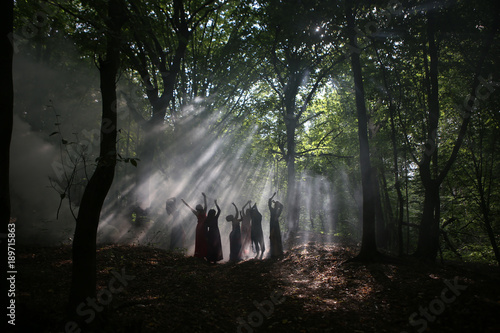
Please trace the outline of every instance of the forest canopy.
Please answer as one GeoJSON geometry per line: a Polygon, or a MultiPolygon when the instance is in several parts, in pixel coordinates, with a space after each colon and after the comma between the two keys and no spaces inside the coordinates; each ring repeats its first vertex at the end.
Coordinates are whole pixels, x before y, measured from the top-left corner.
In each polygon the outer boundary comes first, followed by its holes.
{"type": "MultiPolygon", "coordinates": [[[[328,242],[365,243],[368,230],[372,230],[375,249],[394,254],[414,254],[427,259],[463,259],[491,263],[500,262],[498,245],[500,230],[500,167],[498,138],[500,123],[498,1],[328,1],[114,0],[119,9],[111,16],[107,1],[50,1],[15,1],[12,42],[14,53],[14,128],[12,140],[11,175],[12,217],[19,221],[18,236],[20,243],[71,243],[84,190],[101,160],[102,98],[100,72],[114,49],[118,62],[116,81],[116,149],[114,178],[101,211],[97,238],[99,242],[138,243],[168,248],[171,225],[166,224],[165,201],[174,196],[195,203],[205,191],[211,203],[216,198],[226,215],[232,212],[232,201],[240,207],[249,200],[264,208],[274,191],[285,207],[280,223],[285,243],[291,246],[297,237],[316,237],[328,242]]],[[[193,218],[183,210],[179,221],[193,218]]],[[[221,234],[229,233],[229,225],[221,225],[221,234]]],[[[262,208],[265,222],[270,218],[267,210],[262,208]]]]}

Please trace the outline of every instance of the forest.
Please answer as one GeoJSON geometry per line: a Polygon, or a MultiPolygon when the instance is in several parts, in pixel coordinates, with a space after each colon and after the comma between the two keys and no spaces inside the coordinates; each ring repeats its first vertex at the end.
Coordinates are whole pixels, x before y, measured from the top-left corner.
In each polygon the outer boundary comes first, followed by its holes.
{"type": "Polygon", "coordinates": [[[0,62],[1,148],[1,233],[5,332],[486,332],[500,332],[500,157],[500,3],[496,0],[372,0],[168,0],[6,0],[0,5],[2,45],[0,62]]]}

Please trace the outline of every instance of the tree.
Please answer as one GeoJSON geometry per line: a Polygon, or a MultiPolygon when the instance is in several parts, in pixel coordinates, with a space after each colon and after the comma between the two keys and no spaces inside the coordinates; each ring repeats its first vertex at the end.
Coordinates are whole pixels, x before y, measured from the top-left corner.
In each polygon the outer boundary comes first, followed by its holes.
{"type": "Polygon", "coordinates": [[[139,153],[141,161],[138,168],[137,188],[143,188],[137,195],[138,202],[149,207],[149,188],[150,178],[154,171],[154,159],[159,136],[165,122],[169,105],[173,104],[181,70],[181,66],[194,33],[199,26],[218,5],[214,4],[216,0],[200,1],[175,0],[170,4],[159,2],[144,4],[132,0],[128,15],[132,23],[141,29],[134,29],[129,37],[129,42],[123,45],[122,49],[127,56],[132,68],[139,74],[146,91],[147,98],[151,106],[151,110],[144,118],[140,110],[132,109],[138,123],[142,128],[144,135],[139,153]]]}
{"type": "Polygon", "coordinates": [[[318,114],[307,117],[307,110],[315,95],[319,90],[336,64],[341,63],[343,59],[334,59],[335,50],[334,43],[337,31],[330,30],[334,25],[330,23],[335,17],[337,6],[333,6],[327,1],[319,1],[307,3],[300,1],[271,1],[261,4],[259,15],[261,27],[254,38],[254,46],[261,48],[263,52],[256,53],[266,61],[259,69],[262,73],[262,78],[278,97],[279,117],[279,122],[284,125],[285,134],[276,151],[286,162],[287,172],[286,219],[292,238],[299,228],[300,204],[301,200],[296,180],[296,159],[298,154],[297,147],[297,131],[318,114]]]}
{"type": "Polygon", "coordinates": [[[100,132],[101,136],[100,151],[96,168],[85,189],[77,216],[72,255],[73,259],[70,298],[69,303],[72,316],[80,304],[85,302],[88,297],[95,297],[96,293],[96,238],[100,215],[104,200],[113,181],[117,158],[116,147],[117,125],[116,81],[120,60],[120,35],[122,27],[125,22],[124,9],[124,3],[120,0],[109,0],[107,7],[107,13],[108,17],[105,22],[104,42],[106,50],[104,56],[99,59],[100,84],[102,97],[102,119],[100,132]]]}
{"type": "Polygon", "coordinates": [[[370,154],[368,136],[368,125],[362,69],[355,27],[355,14],[353,10],[354,1],[346,1],[345,7],[345,11],[347,26],[348,41],[351,48],[351,65],[353,73],[355,90],[355,96],[357,115],[359,144],[360,150],[359,158],[360,162],[362,190],[363,203],[362,204],[362,220],[363,232],[361,249],[357,258],[360,260],[369,260],[375,257],[378,253],[376,244],[375,223],[375,190],[372,179],[373,173],[370,160],[370,154]]]}
{"type": "MultiPolygon", "coordinates": [[[[474,70],[470,94],[462,111],[463,119],[451,152],[443,168],[439,171],[438,140],[439,119],[441,114],[440,104],[438,72],[439,56],[438,50],[439,46],[436,38],[438,14],[438,9],[429,9],[426,13],[426,36],[428,44],[428,56],[431,62],[426,66],[427,80],[427,98],[428,110],[427,139],[424,152],[419,163],[420,178],[425,191],[423,209],[419,232],[418,242],[415,256],[425,260],[435,261],[439,247],[440,220],[441,218],[440,187],[446,177],[457,157],[467,132],[467,128],[474,108],[474,104],[481,87],[480,77],[482,72],[484,63],[500,23],[499,10],[499,5],[495,2],[493,18],[488,35],[483,46],[474,70]]],[[[427,62],[427,55],[424,54],[424,61],[427,62]]]]}

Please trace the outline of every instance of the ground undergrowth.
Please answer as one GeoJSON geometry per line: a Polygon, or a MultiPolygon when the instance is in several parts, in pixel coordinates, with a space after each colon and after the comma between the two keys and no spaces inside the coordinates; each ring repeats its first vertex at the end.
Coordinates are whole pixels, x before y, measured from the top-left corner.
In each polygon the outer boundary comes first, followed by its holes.
{"type": "MultiPolygon", "coordinates": [[[[87,303],[82,309],[82,319],[88,319],[95,332],[500,332],[500,274],[497,267],[459,263],[428,265],[410,261],[405,264],[379,264],[344,263],[356,254],[357,249],[345,246],[320,244],[312,242],[289,250],[280,260],[247,260],[242,262],[210,265],[197,259],[151,247],[127,246],[104,246],[98,249],[98,281],[100,300],[97,307],[87,303]]],[[[24,248],[18,250],[17,299],[16,329],[20,332],[64,332],[67,322],[64,315],[69,290],[71,266],[71,247],[64,246],[47,248],[24,248]]]]}

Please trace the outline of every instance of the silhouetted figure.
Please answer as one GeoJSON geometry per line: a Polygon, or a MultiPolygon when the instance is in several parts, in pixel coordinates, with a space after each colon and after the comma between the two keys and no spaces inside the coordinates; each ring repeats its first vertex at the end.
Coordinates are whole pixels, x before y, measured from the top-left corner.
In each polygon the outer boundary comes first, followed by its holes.
{"type": "Polygon", "coordinates": [[[169,249],[172,250],[184,248],[185,236],[185,232],[183,227],[181,223],[177,219],[177,202],[175,197],[171,197],[166,202],[166,211],[170,218],[169,225],[170,223],[171,230],[170,245],[169,249]]]}
{"type": "Polygon", "coordinates": [[[258,256],[261,260],[265,251],[265,247],[263,234],[262,227],[262,216],[258,210],[255,202],[255,204],[251,209],[251,238],[252,244],[256,253],[256,259],[258,256]],[[258,255],[260,251],[260,256],[258,255]]]}
{"type": "Polygon", "coordinates": [[[229,261],[237,261],[241,260],[240,254],[241,252],[241,244],[242,246],[241,237],[241,231],[239,222],[242,220],[237,218],[239,213],[236,205],[233,202],[232,204],[235,208],[235,215],[228,215],[225,220],[232,223],[232,230],[229,235],[230,245],[230,254],[229,261]]]}
{"type": "Polygon", "coordinates": [[[241,228],[241,245],[240,258],[245,259],[249,257],[250,250],[251,244],[251,209],[250,207],[251,201],[249,201],[242,207],[241,214],[241,221],[242,219],[241,228]],[[245,209],[248,204],[248,207],[245,211],[245,209]]]}
{"type": "Polygon", "coordinates": [[[279,218],[283,209],[283,205],[278,201],[274,201],[272,200],[276,194],[276,191],[268,201],[268,205],[270,212],[270,254],[271,258],[275,258],[279,257],[283,255],[283,250],[282,241],[279,223],[279,218]]]}
{"type": "Polygon", "coordinates": [[[215,263],[223,259],[222,247],[221,242],[220,232],[218,226],[218,219],[220,215],[221,210],[217,203],[217,200],[214,200],[217,210],[217,214],[214,209],[210,209],[206,219],[206,223],[208,228],[207,241],[207,260],[211,263],[215,263]]]}
{"type": "Polygon", "coordinates": [[[191,207],[182,199],[181,199],[184,204],[197,216],[197,222],[195,240],[195,251],[194,256],[200,258],[206,258],[207,254],[207,234],[206,217],[207,219],[206,212],[207,206],[206,197],[205,193],[202,193],[204,200],[204,206],[198,204],[195,210],[191,207]]]}

